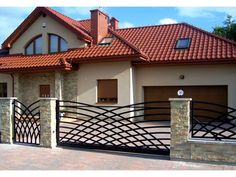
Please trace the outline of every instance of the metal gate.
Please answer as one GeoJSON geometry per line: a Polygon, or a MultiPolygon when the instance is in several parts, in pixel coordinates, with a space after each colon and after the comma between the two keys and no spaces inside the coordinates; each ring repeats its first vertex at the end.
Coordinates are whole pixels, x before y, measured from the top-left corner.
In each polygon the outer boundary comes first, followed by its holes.
{"type": "Polygon", "coordinates": [[[25,105],[21,102],[17,100],[14,100],[13,104],[14,114],[14,142],[17,143],[21,143],[34,144],[39,145],[40,143],[40,118],[39,105],[39,101],[37,101],[33,103],[28,106],[25,105]]]}
{"type": "Polygon", "coordinates": [[[214,140],[219,140],[217,141],[226,140],[235,141],[236,139],[236,109],[223,105],[201,101],[192,101],[191,104],[191,115],[190,119],[191,123],[190,132],[192,138],[214,140]]]}
{"type": "Polygon", "coordinates": [[[148,102],[124,106],[95,106],[83,103],[67,101],[59,101],[58,99],[56,108],[57,116],[57,142],[59,146],[68,146],[100,149],[132,152],[143,153],[147,153],[169,155],[170,149],[170,104],[168,101],[148,102]]]}

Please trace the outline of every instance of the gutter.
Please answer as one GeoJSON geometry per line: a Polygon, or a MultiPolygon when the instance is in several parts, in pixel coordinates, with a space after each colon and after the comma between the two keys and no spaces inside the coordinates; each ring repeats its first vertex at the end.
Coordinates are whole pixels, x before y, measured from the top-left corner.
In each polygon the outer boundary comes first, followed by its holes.
{"type": "Polygon", "coordinates": [[[12,78],[12,97],[16,96],[14,94],[14,75],[12,74],[10,74],[12,78]]]}

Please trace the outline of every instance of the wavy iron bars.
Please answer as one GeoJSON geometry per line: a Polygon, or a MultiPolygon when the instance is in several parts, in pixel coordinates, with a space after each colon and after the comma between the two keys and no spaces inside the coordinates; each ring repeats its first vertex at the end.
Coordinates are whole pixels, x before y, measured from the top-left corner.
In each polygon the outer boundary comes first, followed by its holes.
{"type": "Polygon", "coordinates": [[[141,103],[124,106],[112,106],[106,107],[89,105],[84,103],[65,101],[57,101],[58,129],[58,145],[66,145],[84,147],[105,149],[126,151],[139,152],[163,154],[169,154],[170,144],[170,125],[169,121],[170,115],[170,111],[169,102],[155,102],[141,103]],[[151,120],[146,120],[151,116],[151,120]]]}
{"type": "Polygon", "coordinates": [[[39,145],[40,143],[40,118],[39,105],[39,101],[37,101],[33,103],[28,106],[25,105],[21,102],[17,100],[14,100],[13,104],[14,106],[14,142],[21,143],[34,144],[39,145]]]}
{"type": "Polygon", "coordinates": [[[191,106],[191,126],[190,130],[192,138],[201,138],[215,140],[236,140],[236,109],[222,105],[211,103],[199,101],[192,101],[191,106]]]}

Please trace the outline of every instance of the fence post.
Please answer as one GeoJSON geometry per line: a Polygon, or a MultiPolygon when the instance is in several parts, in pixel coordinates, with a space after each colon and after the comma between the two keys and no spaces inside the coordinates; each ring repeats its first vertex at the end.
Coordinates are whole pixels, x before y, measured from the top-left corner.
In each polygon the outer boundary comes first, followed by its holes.
{"type": "Polygon", "coordinates": [[[190,146],[186,146],[186,142],[187,143],[189,138],[190,120],[190,104],[191,98],[170,98],[169,101],[170,101],[171,109],[171,140],[170,147],[171,145],[170,152],[170,158],[173,159],[190,159],[191,155],[191,151],[190,146]]]}
{"type": "Polygon", "coordinates": [[[4,143],[12,144],[13,143],[14,127],[14,120],[13,103],[14,99],[18,99],[14,97],[8,97],[2,98],[4,97],[0,98],[0,120],[1,127],[0,125],[1,137],[1,142],[4,143]]]}
{"type": "Polygon", "coordinates": [[[56,102],[57,98],[39,98],[40,102],[39,101],[40,119],[40,145],[44,147],[52,148],[56,147],[57,143],[56,142],[56,102]]]}

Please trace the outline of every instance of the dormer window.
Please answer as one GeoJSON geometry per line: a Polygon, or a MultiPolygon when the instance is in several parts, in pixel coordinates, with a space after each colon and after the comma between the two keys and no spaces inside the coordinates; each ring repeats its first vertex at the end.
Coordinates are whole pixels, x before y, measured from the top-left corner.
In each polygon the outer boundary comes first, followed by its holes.
{"type": "Polygon", "coordinates": [[[190,44],[190,40],[191,42],[190,38],[180,38],[182,39],[178,39],[176,45],[176,49],[185,49],[189,48],[190,44]]]}
{"type": "Polygon", "coordinates": [[[49,53],[61,52],[69,50],[68,49],[68,44],[66,40],[59,36],[54,34],[49,34],[49,53]]]}
{"type": "Polygon", "coordinates": [[[99,45],[110,45],[112,43],[113,39],[112,37],[106,37],[104,38],[103,38],[101,42],[100,41],[99,45]]]}
{"type": "Polygon", "coordinates": [[[42,35],[34,37],[26,46],[25,49],[25,54],[28,55],[38,54],[42,54],[42,35]]]}

